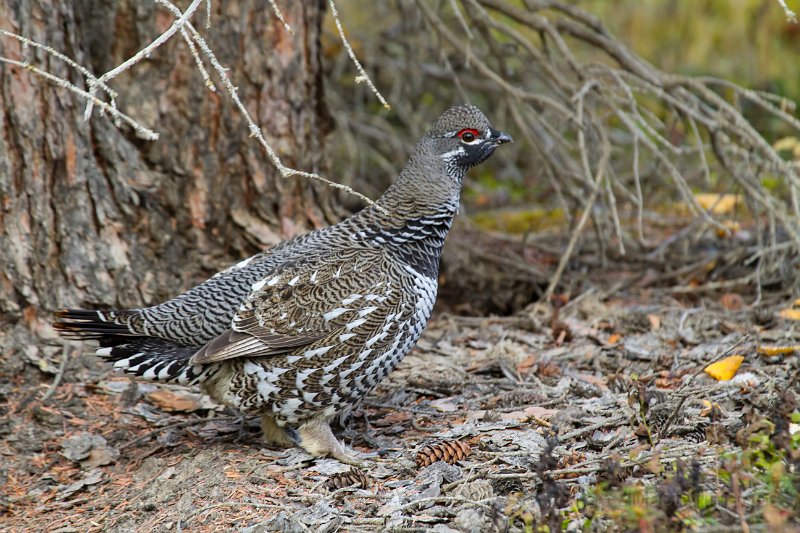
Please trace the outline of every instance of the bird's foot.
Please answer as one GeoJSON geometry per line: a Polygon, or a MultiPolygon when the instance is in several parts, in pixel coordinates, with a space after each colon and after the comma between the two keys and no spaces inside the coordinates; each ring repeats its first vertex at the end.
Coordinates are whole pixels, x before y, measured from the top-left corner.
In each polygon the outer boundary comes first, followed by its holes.
{"type": "Polygon", "coordinates": [[[343,463],[363,468],[367,466],[366,462],[353,453],[349,452],[339,440],[335,438],[327,421],[314,421],[299,428],[298,433],[298,443],[304,450],[312,455],[320,457],[329,456],[343,463]]]}

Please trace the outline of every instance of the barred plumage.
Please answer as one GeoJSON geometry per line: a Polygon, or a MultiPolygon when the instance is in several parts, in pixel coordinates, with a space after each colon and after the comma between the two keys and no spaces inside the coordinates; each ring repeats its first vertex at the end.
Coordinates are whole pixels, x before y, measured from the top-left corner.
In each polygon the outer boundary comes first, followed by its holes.
{"type": "Polygon", "coordinates": [[[431,314],[436,297],[438,269],[443,244],[458,208],[462,180],[466,171],[489,157],[497,146],[512,138],[492,128],[481,112],[473,106],[459,106],[446,111],[417,145],[406,167],[375,206],[371,206],[336,225],[293,238],[233,266],[174,299],[150,308],[107,311],[66,310],[58,313],[57,327],[64,335],[100,341],[98,355],[114,362],[116,368],[145,378],[189,384],[199,383],[212,397],[244,412],[261,414],[265,439],[280,446],[298,444],[314,455],[330,455],[346,462],[357,462],[331,434],[329,420],[361,399],[396,366],[419,338],[431,314]]]}

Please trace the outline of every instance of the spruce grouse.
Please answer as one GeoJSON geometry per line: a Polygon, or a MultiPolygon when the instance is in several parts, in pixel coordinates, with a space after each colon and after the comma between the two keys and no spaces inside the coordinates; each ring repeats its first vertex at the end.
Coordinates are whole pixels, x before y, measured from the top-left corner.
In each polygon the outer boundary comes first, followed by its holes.
{"type": "Polygon", "coordinates": [[[489,158],[498,145],[512,141],[510,136],[493,128],[480,110],[469,104],[448,109],[418,142],[405,168],[374,206],[370,206],[338,224],[288,240],[228,268],[176,298],[154,307],[105,311],[65,310],[58,312],[55,327],[68,337],[99,340],[98,355],[114,363],[115,368],[151,380],[201,386],[211,397],[242,412],[260,415],[266,442],[283,446],[299,445],[314,456],[331,456],[347,463],[360,463],[333,435],[328,422],[360,400],[397,365],[417,341],[430,316],[436,298],[439,263],[445,237],[457,212],[465,171],[489,158]]]}

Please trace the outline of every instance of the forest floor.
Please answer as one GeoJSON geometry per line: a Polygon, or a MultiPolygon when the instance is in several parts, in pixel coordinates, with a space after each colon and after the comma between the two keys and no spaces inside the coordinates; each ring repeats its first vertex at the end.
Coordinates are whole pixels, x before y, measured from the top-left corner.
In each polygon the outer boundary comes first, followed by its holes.
{"type": "Polygon", "coordinates": [[[513,317],[461,317],[438,311],[417,347],[335,432],[365,457],[370,467],[359,471],[332,460],[316,460],[297,449],[272,449],[260,444],[258,422],[237,417],[196,392],[179,387],[132,381],[116,374],[79,345],[34,347],[0,358],[0,506],[0,531],[107,531],[420,531],[695,530],[710,531],[753,530],[795,531],[799,524],[800,452],[797,353],[800,348],[799,312],[790,298],[751,308],[737,295],[629,288],[625,291],[588,290],[572,300],[560,299],[558,312],[551,303],[534,305],[513,317]],[[733,379],[719,381],[702,370],[713,361],[736,368],[734,354],[744,358],[733,379]]]}

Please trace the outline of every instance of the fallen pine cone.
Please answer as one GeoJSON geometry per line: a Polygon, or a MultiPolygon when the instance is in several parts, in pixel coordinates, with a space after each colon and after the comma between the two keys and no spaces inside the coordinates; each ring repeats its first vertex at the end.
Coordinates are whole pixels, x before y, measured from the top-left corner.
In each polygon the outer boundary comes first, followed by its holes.
{"type": "Polygon", "coordinates": [[[351,470],[334,474],[325,482],[325,487],[330,490],[336,490],[340,488],[353,486],[357,488],[366,489],[370,486],[370,478],[360,470],[356,469],[351,469],[351,470]]]}
{"type": "Polygon", "coordinates": [[[458,485],[453,489],[452,494],[455,496],[464,498],[468,500],[477,501],[491,499],[494,495],[494,491],[490,482],[486,480],[479,480],[458,485]]]}
{"type": "Polygon", "coordinates": [[[471,454],[471,449],[470,445],[462,441],[444,441],[433,445],[426,446],[417,453],[416,462],[419,467],[426,467],[437,461],[443,461],[449,464],[453,464],[465,458],[471,454]]]}
{"type": "MultiPolygon", "coordinates": [[[[559,462],[558,469],[567,469],[576,465],[586,460],[586,455],[583,453],[574,451],[569,454],[562,457],[559,462]]],[[[579,477],[580,473],[565,473],[555,475],[553,479],[569,479],[579,477]]]]}

